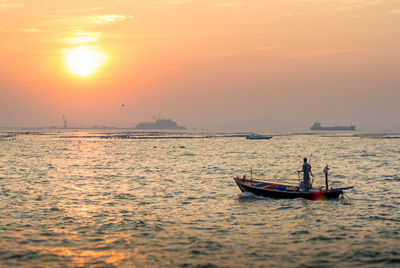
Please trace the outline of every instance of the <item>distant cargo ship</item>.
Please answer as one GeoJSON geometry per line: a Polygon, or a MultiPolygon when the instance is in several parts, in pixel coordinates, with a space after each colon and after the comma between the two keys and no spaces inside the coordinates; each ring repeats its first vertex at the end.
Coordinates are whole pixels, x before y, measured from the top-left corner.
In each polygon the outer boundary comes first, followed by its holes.
{"type": "Polygon", "coordinates": [[[340,130],[347,131],[352,131],[356,130],[356,126],[355,125],[345,126],[331,126],[323,127],[320,122],[316,122],[309,128],[312,130],[335,130],[342,131],[340,130]]]}
{"type": "Polygon", "coordinates": [[[180,129],[186,129],[186,127],[178,126],[176,122],[170,119],[159,119],[154,122],[143,122],[136,125],[136,129],[175,129],[173,130],[180,129]]]}

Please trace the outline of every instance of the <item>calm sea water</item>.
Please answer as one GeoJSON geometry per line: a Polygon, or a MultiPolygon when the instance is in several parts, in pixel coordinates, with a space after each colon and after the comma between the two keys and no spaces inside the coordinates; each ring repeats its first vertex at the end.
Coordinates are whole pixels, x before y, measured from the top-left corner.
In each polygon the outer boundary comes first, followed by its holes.
{"type": "Polygon", "coordinates": [[[293,267],[400,267],[400,134],[346,133],[264,133],[273,135],[273,139],[253,141],[232,133],[173,132],[161,133],[146,133],[123,130],[110,132],[100,131],[23,131],[3,130],[0,134],[0,267],[293,267]],[[250,176],[251,168],[255,179],[298,184],[297,170],[301,167],[303,157],[311,157],[316,186],[324,186],[323,171],[325,164],[330,164],[330,186],[355,186],[345,194],[350,198],[324,201],[294,200],[275,200],[241,193],[232,178],[236,176],[250,176]]]}

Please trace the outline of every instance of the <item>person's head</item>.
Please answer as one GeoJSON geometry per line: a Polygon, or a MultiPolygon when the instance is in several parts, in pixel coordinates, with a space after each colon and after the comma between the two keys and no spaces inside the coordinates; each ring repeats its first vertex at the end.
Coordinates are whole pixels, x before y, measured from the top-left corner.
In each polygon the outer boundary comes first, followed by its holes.
{"type": "Polygon", "coordinates": [[[307,163],[307,158],[305,158],[303,159],[304,163],[307,163]]]}

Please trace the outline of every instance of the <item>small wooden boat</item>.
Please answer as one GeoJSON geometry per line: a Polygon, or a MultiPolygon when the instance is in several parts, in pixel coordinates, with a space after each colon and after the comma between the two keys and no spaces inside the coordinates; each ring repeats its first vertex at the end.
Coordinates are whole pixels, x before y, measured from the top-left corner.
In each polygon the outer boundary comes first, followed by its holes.
{"type": "Polygon", "coordinates": [[[313,200],[328,199],[333,199],[337,198],[346,190],[354,188],[353,186],[340,188],[329,189],[327,190],[323,188],[313,189],[309,191],[305,192],[300,189],[300,187],[296,186],[283,185],[279,184],[260,181],[246,179],[245,177],[241,178],[237,177],[234,179],[237,184],[242,192],[249,192],[259,196],[281,199],[285,199],[302,198],[313,200]]]}
{"type": "Polygon", "coordinates": [[[252,133],[250,135],[245,138],[250,139],[270,139],[273,137],[271,136],[262,135],[258,134],[252,133]]]}

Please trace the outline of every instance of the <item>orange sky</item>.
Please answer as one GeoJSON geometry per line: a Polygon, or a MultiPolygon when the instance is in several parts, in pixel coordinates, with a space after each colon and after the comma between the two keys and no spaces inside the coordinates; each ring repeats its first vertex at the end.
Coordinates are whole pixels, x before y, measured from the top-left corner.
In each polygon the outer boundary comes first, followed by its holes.
{"type": "MultiPolygon", "coordinates": [[[[181,125],[199,128],[235,128],[244,130],[257,129],[267,130],[306,129],[317,119],[327,124],[356,124],[363,129],[400,127],[400,4],[399,0],[345,0],[341,1],[291,0],[287,1],[207,0],[108,1],[98,0],[75,1],[41,0],[34,1],[0,0],[0,127],[21,126],[63,126],[62,115],[67,118],[70,126],[82,126],[104,125],[130,128],[140,121],[147,121],[158,115],[176,120],[181,125]],[[77,47],[86,47],[103,56],[92,73],[82,78],[66,67],[66,54],[77,47]]],[[[83,55],[78,55],[75,65],[82,67],[86,64],[83,55]]]]}

